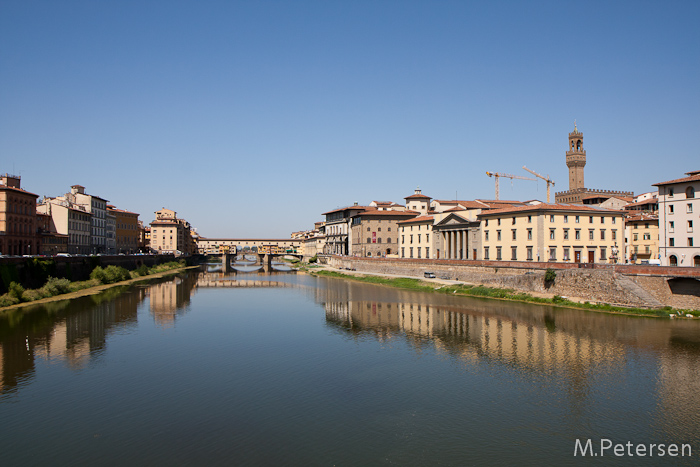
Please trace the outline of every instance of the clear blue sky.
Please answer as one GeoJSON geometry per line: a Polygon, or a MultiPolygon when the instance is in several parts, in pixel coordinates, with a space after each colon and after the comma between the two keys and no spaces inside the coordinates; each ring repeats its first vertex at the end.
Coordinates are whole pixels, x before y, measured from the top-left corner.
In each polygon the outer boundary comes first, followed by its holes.
{"type": "MultiPolygon", "coordinates": [[[[402,201],[419,185],[425,195],[440,199],[494,198],[494,180],[484,175],[487,170],[527,176],[523,165],[555,179],[557,191],[569,189],[566,164],[567,135],[576,120],[587,150],[586,187],[651,192],[653,183],[683,176],[684,171],[700,170],[700,3],[696,1],[553,1],[549,2],[469,1],[64,1],[0,0],[0,171],[21,174],[23,188],[40,195],[57,196],[75,183],[150,222],[155,211],[166,206],[191,222],[204,237],[287,237],[292,231],[312,228],[323,212],[345,205],[381,200],[402,201]]],[[[501,199],[546,199],[545,183],[501,179],[501,199]]]]}

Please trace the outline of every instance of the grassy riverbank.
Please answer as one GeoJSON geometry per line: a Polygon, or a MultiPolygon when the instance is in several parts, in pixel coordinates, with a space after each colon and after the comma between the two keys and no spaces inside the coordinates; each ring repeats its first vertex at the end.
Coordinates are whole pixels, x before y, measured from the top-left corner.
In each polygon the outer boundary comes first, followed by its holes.
{"type": "Polygon", "coordinates": [[[519,292],[509,289],[503,289],[463,284],[448,284],[440,285],[434,282],[429,282],[418,279],[401,277],[393,278],[370,275],[351,275],[329,270],[307,271],[311,274],[327,277],[335,277],[369,283],[377,284],[409,290],[487,298],[544,304],[604,312],[652,317],[664,317],[669,318],[671,314],[681,318],[689,314],[695,317],[700,317],[700,310],[675,310],[669,307],[658,309],[649,309],[617,306],[606,304],[585,302],[581,303],[571,301],[556,295],[552,298],[536,297],[524,292],[519,292]]]}
{"type": "Polygon", "coordinates": [[[56,300],[63,300],[98,293],[108,288],[127,285],[136,282],[164,276],[176,273],[187,268],[185,261],[181,260],[157,265],[150,268],[144,265],[132,271],[117,266],[97,267],[91,272],[89,280],[72,282],[67,279],[49,277],[46,283],[41,288],[35,289],[25,289],[17,283],[11,283],[8,292],[0,297],[0,314],[7,310],[40,303],[45,303],[56,300]]]}

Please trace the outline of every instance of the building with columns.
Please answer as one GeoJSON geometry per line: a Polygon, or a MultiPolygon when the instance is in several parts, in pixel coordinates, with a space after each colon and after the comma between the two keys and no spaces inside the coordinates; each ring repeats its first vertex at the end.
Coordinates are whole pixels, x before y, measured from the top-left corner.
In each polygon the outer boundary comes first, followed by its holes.
{"type": "Polygon", "coordinates": [[[634,198],[633,192],[612,190],[602,190],[585,188],[584,179],[584,169],[587,161],[586,156],[586,151],[583,146],[583,133],[578,130],[575,123],[574,131],[568,134],[568,149],[566,152],[566,164],[568,168],[569,180],[569,191],[555,193],[555,203],[567,203],[582,204],[584,198],[590,195],[600,195],[608,197],[634,198]]]}

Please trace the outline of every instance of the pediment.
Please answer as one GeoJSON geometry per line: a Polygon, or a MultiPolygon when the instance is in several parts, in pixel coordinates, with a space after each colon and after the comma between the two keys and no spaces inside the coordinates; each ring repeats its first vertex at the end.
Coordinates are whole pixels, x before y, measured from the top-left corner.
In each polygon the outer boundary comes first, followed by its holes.
{"type": "Polygon", "coordinates": [[[449,226],[462,225],[466,226],[470,224],[469,220],[466,219],[454,213],[451,213],[435,225],[436,227],[445,226],[449,226]]]}

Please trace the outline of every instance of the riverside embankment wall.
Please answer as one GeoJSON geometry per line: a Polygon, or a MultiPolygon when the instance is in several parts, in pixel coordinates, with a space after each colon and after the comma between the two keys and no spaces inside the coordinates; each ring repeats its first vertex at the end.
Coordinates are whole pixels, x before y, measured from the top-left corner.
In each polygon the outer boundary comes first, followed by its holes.
{"type": "Polygon", "coordinates": [[[173,255],[135,255],[129,256],[116,255],[112,256],[96,256],[31,258],[27,257],[7,258],[0,258],[0,294],[6,293],[10,282],[17,282],[26,288],[38,288],[44,284],[48,276],[66,278],[72,281],[87,280],[93,269],[97,266],[107,267],[111,265],[120,266],[132,271],[144,264],[149,267],[176,260],[173,255]]]}
{"type": "Polygon", "coordinates": [[[440,278],[461,281],[472,284],[511,289],[524,292],[548,293],[591,301],[638,307],[660,307],[667,306],[686,309],[700,309],[700,269],[634,265],[613,265],[477,261],[368,258],[329,256],[323,259],[332,267],[353,269],[359,272],[391,274],[422,278],[425,272],[433,272],[440,278]],[[551,284],[545,284],[544,278],[547,268],[556,270],[556,280],[551,284]]]}

